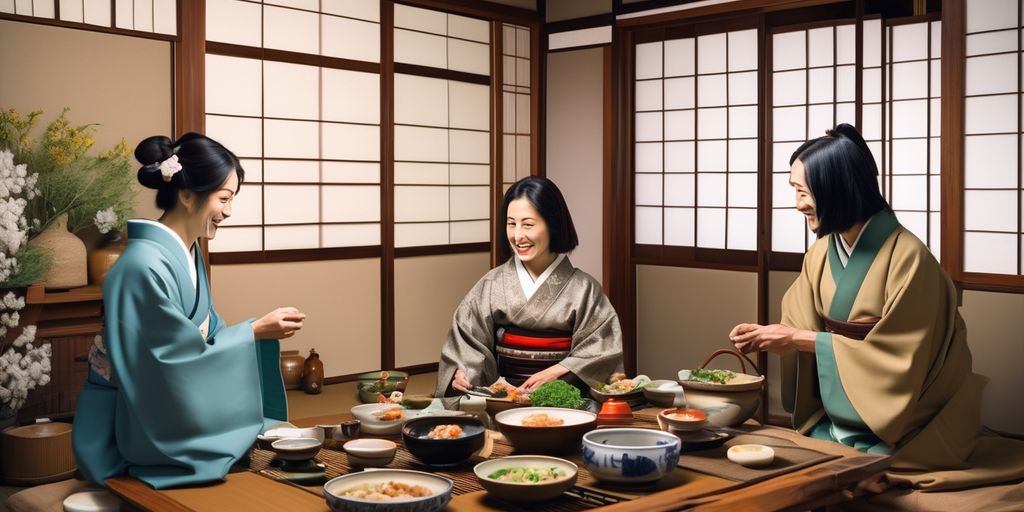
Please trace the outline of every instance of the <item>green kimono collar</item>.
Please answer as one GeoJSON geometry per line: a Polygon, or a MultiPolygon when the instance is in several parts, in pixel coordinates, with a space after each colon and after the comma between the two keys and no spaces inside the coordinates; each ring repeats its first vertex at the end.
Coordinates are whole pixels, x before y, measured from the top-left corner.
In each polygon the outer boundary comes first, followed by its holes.
{"type": "Polygon", "coordinates": [[[894,214],[889,209],[883,209],[873,216],[861,235],[845,267],[841,263],[834,237],[829,237],[828,255],[831,274],[836,286],[836,290],[828,314],[830,318],[842,321],[848,321],[854,302],[869,269],[882,245],[892,232],[900,225],[894,214]]]}
{"type": "Polygon", "coordinates": [[[166,253],[180,268],[175,277],[178,281],[181,292],[182,304],[189,317],[197,327],[203,323],[212,305],[212,301],[207,286],[207,278],[201,254],[196,245],[189,249],[192,253],[195,260],[197,276],[197,283],[193,285],[189,276],[191,263],[185,254],[179,249],[181,244],[175,235],[165,229],[150,222],[133,220],[129,220],[127,228],[129,239],[145,239],[156,243],[167,249],[166,253]]]}

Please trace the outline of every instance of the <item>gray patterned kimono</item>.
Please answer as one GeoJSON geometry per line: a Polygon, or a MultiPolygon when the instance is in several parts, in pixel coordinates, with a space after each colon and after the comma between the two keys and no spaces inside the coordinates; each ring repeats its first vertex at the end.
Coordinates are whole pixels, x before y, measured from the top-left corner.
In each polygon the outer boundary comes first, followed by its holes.
{"type": "Polygon", "coordinates": [[[559,363],[585,382],[604,381],[614,372],[622,371],[622,336],[617,314],[600,286],[591,276],[575,268],[566,257],[543,283],[530,299],[525,298],[513,258],[487,273],[468,293],[454,314],[453,323],[442,350],[436,392],[439,397],[452,394],[450,383],[459,366],[465,367],[467,379],[474,385],[489,385],[499,378],[495,350],[496,329],[503,326],[513,326],[534,331],[556,331],[573,333],[570,354],[559,363]]]}

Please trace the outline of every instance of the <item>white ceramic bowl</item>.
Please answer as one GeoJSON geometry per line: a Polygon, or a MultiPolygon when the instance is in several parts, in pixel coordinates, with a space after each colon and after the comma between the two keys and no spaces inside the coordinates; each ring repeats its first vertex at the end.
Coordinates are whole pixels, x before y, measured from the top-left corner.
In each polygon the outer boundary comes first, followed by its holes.
{"type": "Polygon", "coordinates": [[[386,465],[393,461],[396,453],[397,447],[396,443],[383,439],[375,439],[368,438],[364,439],[355,439],[344,443],[343,448],[347,454],[349,461],[352,465],[363,467],[381,467],[386,465]]]}
{"type": "Polygon", "coordinates": [[[684,391],[682,387],[678,382],[673,380],[660,379],[643,386],[643,396],[652,404],[663,407],[674,407],[677,398],[684,398],[684,391]]]}
{"type": "Polygon", "coordinates": [[[361,422],[360,429],[362,433],[377,435],[399,435],[404,421],[411,417],[411,412],[396,404],[375,404],[358,405],[351,408],[352,415],[361,422]],[[374,413],[386,410],[396,408],[402,409],[402,417],[395,420],[384,421],[378,418],[374,413]]]}
{"type": "Polygon", "coordinates": [[[606,481],[626,483],[643,483],[659,480],[675,468],[679,457],[681,445],[680,439],[673,434],[658,430],[629,428],[611,428],[591,431],[583,436],[583,464],[595,478],[606,481]]]}
{"type": "Polygon", "coordinates": [[[556,498],[574,486],[577,480],[578,468],[574,463],[560,458],[534,455],[522,455],[520,456],[510,456],[484,461],[474,467],[474,471],[482,487],[497,498],[512,502],[533,502],[544,501],[556,498]],[[565,477],[541,483],[523,483],[495,480],[487,476],[499,470],[513,467],[542,468],[553,467],[565,472],[565,477]]]}
{"type": "Polygon", "coordinates": [[[673,408],[660,411],[657,420],[661,429],[668,432],[677,431],[682,431],[687,432],[700,430],[705,427],[707,420],[707,414],[698,409],[685,409],[681,408],[677,409],[673,408]]]}
{"type": "Polygon", "coordinates": [[[736,463],[749,467],[762,467],[770,465],[773,462],[775,453],[771,447],[757,444],[743,444],[730,447],[727,452],[727,458],[736,463]]]}
{"type": "Polygon", "coordinates": [[[278,458],[284,460],[299,461],[312,459],[319,451],[323,443],[315,438],[282,438],[271,443],[272,450],[276,453],[278,458]]]}
{"type": "Polygon", "coordinates": [[[443,510],[450,501],[453,481],[433,474],[418,471],[391,469],[383,469],[350,473],[330,480],[324,486],[324,496],[331,510],[337,512],[435,512],[443,510]],[[424,497],[376,501],[342,496],[344,491],[367,484],[383,484],[391,481],[426,487],[434,494],[424,497]]]}
{"type": "Polygon", "coordinates": [[[303,428],[296,427],[290,423],[282,422],[273,425],[261,434],[257,435],[258,447],[262,449],[270,450],[273,442],[280,439],[293,438],[311,438],[319,440],[322,444],[325,438],[323,429],[315,427],[303,428]]]}

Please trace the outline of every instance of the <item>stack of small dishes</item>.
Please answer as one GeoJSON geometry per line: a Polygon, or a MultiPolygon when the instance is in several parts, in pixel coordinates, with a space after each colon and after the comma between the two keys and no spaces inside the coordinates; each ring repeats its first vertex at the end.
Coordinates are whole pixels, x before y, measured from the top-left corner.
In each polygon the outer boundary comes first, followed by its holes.
{"type": "Polygon", "coordinates": [[[395,456],[397,449],[396,443],[383,439],[375,439],[368,438],[364,439],[355,439],[344,443],[343,448],[347,454],[350,464],[359,467],[382,467],[392,462],[395,456]]]}
{"type": "Polygon", "coordinates": [[[272,449],[271,444],[275,441],[288,438],[313,438],[323,443],[324,439],[324,433],[323,429],[314,427],[306,428],[299,428],[290,423],[282,422],[272,426],[262,434],[257,435],[257,447],[261,449],[268,450],[272,449]]]}
{"type": "Polygon", "coordinates": [[[549,407],[524,407],[501,412],[493,417],[501,432],[519,453],[540,454],[571,452],[579,448],[581,439],[585,433],[596,428],[597,415],[588,411],[549,407]]]}
{"type": "Polygon", "coordinates": [[[578,467],[571,462],[560,458],[532,455],[521,455],[488,460],[476,465],[474,471],[482,487],[491,495],[497,498],[512,502],[538,502],[554,499],[573,487],[577,481],[578,467]]]}
{"type": "Polygon", "coordinates": [[[592,431],[583,436],[583,463],[592,476],[600,480],[627,484],[648,483],[656,481],[673,471],[678,461],[681,445],[680,439],[672,434],[656,430],[632,428],[612,428],[592,431]]]}
{"type": "Polygon", "coordinates": [[[486,440],[486,428],[480,420],[471,416],[425,416],[407,421],[402,429],[402,435],[405,446],[417,459],[430,466],[453,466],[463,463],[483,448],[486,440]]]}
{"type": "Polygon", "coordinates": [[[327,503],[333,512],[435,512],[443,510],[450,501],[453,484],[451,480],[433,474],[417,471],[390,469],[350,473],[335,478],[324,484],[324,495],[327,503]]]}

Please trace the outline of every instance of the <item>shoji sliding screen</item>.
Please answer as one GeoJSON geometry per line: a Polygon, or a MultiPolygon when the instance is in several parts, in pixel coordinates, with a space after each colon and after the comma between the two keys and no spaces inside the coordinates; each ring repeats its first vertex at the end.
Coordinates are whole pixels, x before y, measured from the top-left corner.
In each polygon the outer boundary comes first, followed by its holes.
{"type": "Polygon", "coordinates": [[[5,13],[118,29],[169,35],[177,35],[177,0],[0,0],[0,13],[5,13]]]}
{"type": "Polygon", "coordinates": [[[529,28],[505,23],[502,28],[503,36],[502,54],[503,66],[502,92],[503,100],[503,126],[502,130],[503,144],[503,193],[514,182],[531,174],[531,111],[532,93],[530,85],[531,53],[529,28]]]}

